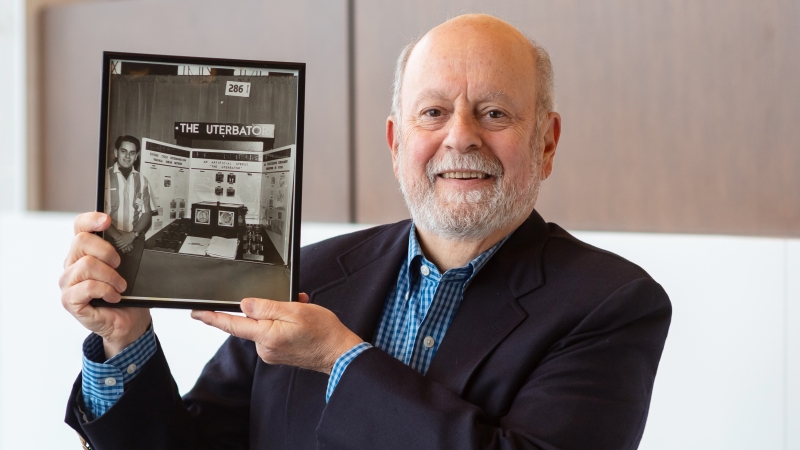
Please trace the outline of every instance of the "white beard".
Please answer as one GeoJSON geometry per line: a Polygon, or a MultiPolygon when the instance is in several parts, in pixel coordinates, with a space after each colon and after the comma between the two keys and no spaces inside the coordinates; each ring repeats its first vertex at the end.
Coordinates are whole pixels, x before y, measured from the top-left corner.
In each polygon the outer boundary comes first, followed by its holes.
{"type": "Polygon", "coordinates": [[[398,165],[400,188],[415,225],[424,230],[448,239],[466,241],[481,240],[514,223],[520,222],[531,213],[537,200],[541,177],[541,152],[534,148],[533,176],[520,189],[505,177],[502,165],[496,157],[475,151],[466,153],[446,152],[443,157],[431,159],[426,166],[426,177],[418,178],[405,173],[402,156],[398,155],[398,165]],[[491,187],[458,192],[451,192],[436,194],[435,185],[437,173],[456,170],[483,172],[493,176],[493,183],[491,187]]]}

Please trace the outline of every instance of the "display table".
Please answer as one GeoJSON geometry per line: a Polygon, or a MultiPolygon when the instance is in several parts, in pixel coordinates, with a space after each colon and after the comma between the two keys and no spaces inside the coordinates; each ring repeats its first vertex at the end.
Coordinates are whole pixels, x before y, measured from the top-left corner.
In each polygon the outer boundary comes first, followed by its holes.
{"type": "Polygon", "coordinates": [[[277,300],[288,300],[290,273],[268,238],[264,240],[264,262],[259,262],[243,260],[241,248],[237,253],[235,261],[206,256],[190,255],[157,249],[156,241],[163,240],[166,233],[173,233],[186,219],[180,219],[147,238],[131,296],[185,299],[218,300],[237,302],[246,297],[255,296],[277,300]]]}

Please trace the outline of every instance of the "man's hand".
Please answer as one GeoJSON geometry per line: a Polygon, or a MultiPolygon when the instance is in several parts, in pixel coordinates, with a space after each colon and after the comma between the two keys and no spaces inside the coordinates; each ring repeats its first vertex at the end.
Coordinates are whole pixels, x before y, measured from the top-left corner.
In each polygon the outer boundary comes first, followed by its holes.
{"type": "Polygon", "coordinates": [[[114,304],[120,301],[120,293],[126,289],[126,281],[114,270],[120,263],[120,258],[111,244],[90,232],[106,230],[111,222],[109,215],[98,213],[85,213],[77,217],[74,224],[75,237],[64,264],[64,271],[59,280],[62,293],[62,304],[85,328],[103,337],[106,358],[114,356],[145,333],[151,321],[149,309],[139,308],[123,308],[93,307],[88,303],[94,298],[101,298],[114,304]]]}
{"type": "Polygon", "coordinates": [[[320,306],[308,303],[308,295],[300,293],[300,302],[282,302],[251,298],[244,299],[240,307],[247,317],[234,316],[229,314],[206,311],[192,311],[192,317],[235,336],[254,341],[259,355],[267,364],[285,364],[330,374],[336,360],[345,352],[363,341],[341,323],[334,313],[320,306]]]}
{"type": "MultiPolygon", "coordinates": [[[[121,249],[125,249],[131,247],[136,237],[133,231],[130,232],[120,231],[120,236],[115,241],[117,248],[121,249]]],[[[127,251],[123,251],[123,253],[127,253],[127,251]]]]}

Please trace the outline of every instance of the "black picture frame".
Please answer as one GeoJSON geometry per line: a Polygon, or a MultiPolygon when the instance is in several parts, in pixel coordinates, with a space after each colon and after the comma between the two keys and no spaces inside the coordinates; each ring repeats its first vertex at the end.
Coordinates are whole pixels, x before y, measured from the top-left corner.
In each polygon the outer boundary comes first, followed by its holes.
{"type": "Polygon", "coordinates": [[[94,298],[92,305],[115,307],[149,307],[230,311],[240,311],[240,300],[249,296],[294,302],[298,299],[305,90],[305,63],[261,61],[112,52],[103,52],[102,86],[97,181],[97,211],[111,213],[115,228],[99,234],[111,243],[125,261],[133,261],[141,245],[138,262],[117,268],[129,284],[119,303],[113,304],[94,298]],[[136,226],[149,214],[149,226],[136,236],[136,226]],[[172,139],[168,139],[167,127],[172,128],[172,139]],[[138,146],[127,135],[138,139],[138,146]],[[127,237],[135,237],[129,246],[127,237]]]}

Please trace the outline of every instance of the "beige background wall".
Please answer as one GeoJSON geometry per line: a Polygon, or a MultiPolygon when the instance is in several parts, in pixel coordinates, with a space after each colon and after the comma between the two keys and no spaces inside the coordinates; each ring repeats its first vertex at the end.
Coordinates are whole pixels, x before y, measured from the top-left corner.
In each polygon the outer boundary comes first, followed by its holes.
{"type": "Polygon", "coordinates": [[[500,2],[424,0],[405,1],[402,8],[391,0],[357,0],[355,9],[356,51],[356,137],[359,222],[384,222],[408,215],[394,183],[383,128],[390,105],[389,92],[394,60],[405,42],[445,19],[464,12],[483,11],[501,16],[547,47],[554,63],[557,106],[563,117],[563,130],[553,176],[544,184],[538,208],[546,219],[574,229],[782,235],[800,235],[800,26],[800,3],[774,0],[721,2],[707,0],[690,2],[613,0],[601,2],[522,0],[500,2]]]}
{"type": "Polygon", "coordinates": [[[43,17],[43,80],[44,85],[42,203],[45,210],[81,211],[94,209],[96,160],[98,152],[98,137],[102,54],[103,50],[245,59],[307,62],[305,157],[303,218],[309,220],[348,221],[348,183],[347,120],[348,116],[346,4],[344,0],[228,1],[195,0],[191,1],[99,1],[52,7],[45,10],[43,17]]]}
{"type": "Polygon", "coordinates": [[[488,12],[506,19],[548,47],[555,65],[557,104],[565,122],[553,176],[544,184],[538,208],[545,218],[572,229],[778,235],[800,236],[800,126],[800,22],[800,3],[780,0],[717,2],[706,0],[691,2],[610,0],[602,3],[555,0],[473,1],[306,0],[295,2],[148,1],[95,2],[50,8],[44,16],[44,170],[42,203],[47,210],[83,210],[93,206],[93,168],[85,163],[96,154],[100,51],[104,49],[308,62],[304,220],[348,221],[352,205],[356,221],[378,223],[407,217],[394,180],[384,138],[394,60],[405,42],[443,20],[464,12],[488,12]],[[354,191],[348,186],[351,160],[355,169],[354,191]],[[348,29],[354,34],[352,59],[348,51],[348,29]],[[348,21],[348,4],[352,4],[352,19],[348,21]]]}
{"type": "Polygon", "coordinates": [[[28,209],[36,210],[43,209],[44,192],[43,185],[42,133],[45,131],[42,127],[43,104],[44,100],[41,94],[43,86],[42,68],[44,43],[42,39],[43,32],[42,19],[44,11],[50,7],[57,5],[61,5],[100,0],[24,0],[25,6],[25,67],[27,88],[25,94],[27,127],[26,140],[27,170],[26,197],[28,209]]]}

